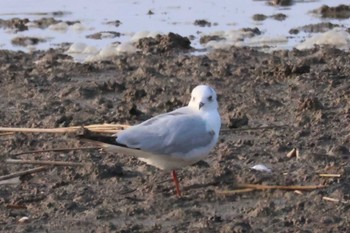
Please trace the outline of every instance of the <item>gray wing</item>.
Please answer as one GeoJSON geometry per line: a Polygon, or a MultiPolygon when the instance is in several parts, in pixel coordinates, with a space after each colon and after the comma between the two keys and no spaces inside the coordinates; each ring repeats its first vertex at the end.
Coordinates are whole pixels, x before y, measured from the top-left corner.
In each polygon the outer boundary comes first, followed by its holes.
{"type": "Polygon", "coordinates": [[[151,153],[163,155],[171,155],[179,153],[184,154],[195,148],[205,147],[211,142],[214,136],[212,132],[208,131],[204,120],[199,116],[195,114],[190,114],[186,107],[175,111],[154,117],[138,125],[129,128],[118,134],[117,142],[125,145],[131,148],[136,148],[151,153]]]}

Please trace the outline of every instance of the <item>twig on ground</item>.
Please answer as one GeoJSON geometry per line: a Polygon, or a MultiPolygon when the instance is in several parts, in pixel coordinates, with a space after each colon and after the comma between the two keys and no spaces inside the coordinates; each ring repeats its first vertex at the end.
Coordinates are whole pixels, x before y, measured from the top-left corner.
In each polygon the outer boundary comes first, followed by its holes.
{"type": "Polygon", "coordinates": [[[340,178],[341,176],[341,174],[319,174],[320,177],[324,177],[335,178],[340,178]]]}
{"type": "Polygon", "coordinates": [[[273,190],[271,189],[280,190],[291,190],[298,191],[302,190],[305,191],[309,191],[326,187],[327,186],[321,185],[299,186],[298,185],[294,186],[287,186],[269,185],[249,184],[239,184],[235,186],[239,189],[231,190],[227,190],[217,191],[217,193],[227,195],[235,194],[240,193],[249,192],[257,190],[273,190]]]}
{"type": "Polygon", "coordinates": [[[66,127],[58,128],[29,128],[7,127],[0,127],[0,132],[12,132],[33,133],[72,133],[76,132],[82,128],[86,128],[93,132],[108,133],[116,133],[128,127],[130,127],[129,125],[117,124],[93,124],[95,125],[79,126],[66,127]]]}
{"type": "Polygon", "coordinates": [[[324,196],[322,198],[323,200],[333,202],[346,204],[347,202],[346,201],[342,201],[338,199],[324,196]]]}
{"type": "Polygon", "coordinates": [[[268,185],[250,184],[238,184],[237,187],[240,188],[251,188],[261,190],[273,189],[286,190],[311,190],[318,189],[326,187],[325,185],[312,185],[302,186],[296,185],[288,186],[272,185],[268,185]]]}
{"type": "Polygon", "coordinates": [[[247,189],[243,189],[229,190],[216,190],[216,193],[225,195],[229,195],[241,193],[251,192],[257,189],[249,188],[245,188],[247,189]]]}
{"type": "Polygon", "coordinates": [[[51,167],[49,166],[43,166],[39,167],[32,169],[22,171],[2,176],[0,176],[0,181],[3,180],[5,180],[20,176],[34,173],[44,171],[51,167]]]}
{"type": "Polygon", "coordinates": [[[7,163],[16,164],[24,164],[41,165],[45,165],[62,166],[83,166],[86,164],[82,163],[73,162],[57,161],[49,161],[31,160],[20,160],[12,159],[8,159],[4,161],[7,163]]]}

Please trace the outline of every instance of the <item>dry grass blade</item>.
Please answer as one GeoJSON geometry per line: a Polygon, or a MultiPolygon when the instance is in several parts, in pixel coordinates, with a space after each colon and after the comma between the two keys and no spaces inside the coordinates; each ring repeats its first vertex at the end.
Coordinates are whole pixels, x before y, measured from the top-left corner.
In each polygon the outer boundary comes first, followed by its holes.
{"type": "Polygon", "coordinates": [[[129,125],[117,124],[96,124],[92,125],[82,126],[77,126],[58,128],[30,128],[4,127],[0,127],[0,132],[12,132],[33,133],[72,133],[76,132],[82,128],[83,127],[88,129],[93,132],[110,133],[116,133],[126,128],[130,127],[129,125]]]}
{"type": "Polygon", "coordinates": [[[250,184],[240,184],[236,186],[239,188],[251,188],[259,190],[275,189],[284,190],[303,190],[307,191],[308,190],[312,190],[324,188],[327,186],[323,185],[314,185],[302,186],[296,185],[288,186],[272,185],[268,185],[250,184]]]}
{"type": "Polygon", "coordinates": [[[239,184],[235,186],[239,189],[232,190],[228,190],[216,191],[216,193],[220,194],[229,195],[248,192],[259,190],[270,190],[274,189],[283,190],[300,190],[309,191],[326,187],[327,186],[319,185],[301,186],[295,185],[297,186],[288,186],[268,185],[250,184],[239,184]]]}
{"type": "Polygon", "coordinates": [[[216,190],[216,192],[217,194],[228,195],[236,194],[241,193],[251,192],[256,190],[257,189],[249,188],[245,188],[247,189],[243,189],[229,190],[216,190]]]}
{"type": "Polygon", "coordinates": [[[0,181],[9,179],[20,176],[34,173],[44,171],[48,169],[49,168],[51,167],[47,166],[42,166],[40,167],[39,167],[32,169],[22,171],[2,176],[0,176],[0,181]]]}
{"type": "Polygon", "coordinates": [[[74,132],[79,128],[74,127],[58,128],[18,128],[4,127],[0,127],[0,132],[12,132],[31,133],[65,133],[74,132]]]}
{"type": "Polygon", "coordinates": [[[71,162],[59,161],[48,161],[30,160],[20,160],[12,159],[8,159],[4,161],[7,163],[14,164],[25,164],[40,165],[44,165],[61,166],[83,166],[86,164],[82,163],[71,162]]]}
{"type": "Polygon", "coordinates": [[[341,174],[319,174],[320,177],[324,177],[335,178],[340,178],[341,176],[341,174]]]}
{"type": "Polygon", "coordinates": [[[333,202],[346,204],[347,202],[346,201],[342,201],[338,199],[324,196],[322,198],[323,200],[333,202]]]}
{"type": "Polygon", "coordinates": [[[100,149],[100,147],[80,147],[78,148],[59,148],[55,149],[41,150],[32,151],[22,152],[14,154],[9,155],[12,157],[13,157],[26,154],[42,153],[49,152],[59,152],[68,151],[83,150],[87,150],[100,149]]]}
{"type": "Polygon", "coordinates": [[[241,188],[252,188],[262,190],[271,189],[290,190],[311,190],[318,189],[326,187],[325,185],[314,185],[302,186],[296,185],[288,186],[272,185],[268,185],[250,184],[239,184],[238,187],[241,188]]]}

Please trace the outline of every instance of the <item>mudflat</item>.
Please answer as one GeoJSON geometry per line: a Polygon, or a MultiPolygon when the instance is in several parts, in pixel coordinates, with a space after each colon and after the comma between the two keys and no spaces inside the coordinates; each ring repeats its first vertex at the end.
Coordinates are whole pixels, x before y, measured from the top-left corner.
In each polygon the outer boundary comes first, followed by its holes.
{"type": "MultiPolygon", "coordinates": [[[[88,150],[31,154],[16,156],[23,159],[71,161],[92,164],[84,167],[53,167],[45,171],[21,178],[19,183],[12,185],[0,184],[0,232],[347,232],[350,228],[349,212],[350,202],[350,123],[350,53],[328,47],[317,47],[311,50],[302,51],[296,50],[265,53],[249,48],[232,48],[225,50],[216,50],[204,55],[196,56],[189,53],[186,45],[165,35],[157,39],[143,41],[138,44],[140,51],[134,54],[117,56],[107,61],[82,64],[75,62],[60,49],[28,53],[0,50],[0,112],[1,126],[12,127],[41,127],[46,128],[108,123],[136,124],[155,115],[169,111],[187,104],[193,87],[202,83],[212,85],[218,93],[223,126],[218,144],[205,161],[178,171],[184,197],[177,198],[169,174],[147,165],[131,156],[107,153],[99,150],[88,150]],[[276,185],[326,185],[323,189],[299,192],[280,190],[254,191],[223,196],[219,191],[235,189],[236,185],[242,183],[276,185]],[[255,171],[250,168],[257,164],[265,164],[272,172],[255,171]],[[300,151],[299,158],[286,156],[294,147],[300,151]],[[319,177],[321,173],[340,174],[340,177],[319,177]],[[23,205],[26,209],[9,208],[8,204],[23,205]],[[24,215],[30,219],[24,223],[18,222],[24,215]]],[[[12,165],[3,162],[19,152],[55,148],[75,148],[88,145],[78,141],[70,134],[20,134],[0,136],[1,159],[0,176],[17,171],[32,168],[32,165],[12,165]]]]}

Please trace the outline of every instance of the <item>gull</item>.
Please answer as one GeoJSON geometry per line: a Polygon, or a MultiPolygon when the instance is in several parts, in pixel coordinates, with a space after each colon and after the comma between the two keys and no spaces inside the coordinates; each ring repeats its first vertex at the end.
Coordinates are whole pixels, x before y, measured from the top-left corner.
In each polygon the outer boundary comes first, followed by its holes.
{"type": "Polygon", "coordinates": [[[198,85],[191,91],[191,98],[187,106],[179,108],[173,111],[155,116],[139,124],[130,127],[112,136],[79,135],[79,138],[95,142],[107,151],[113,153],[120,153],[134,156],[150,165],[154,166],[162,170],[167,170],[171,171],[176,190],[177,197],[181,197],[181,193],[178,178],[175,170],[195,163],[208,157],[209,153],[216,144],[218,140],[221,123],[220,115],[218,111],[218,105],[216,92],[210,86],[204,85],[198,85]]]}

